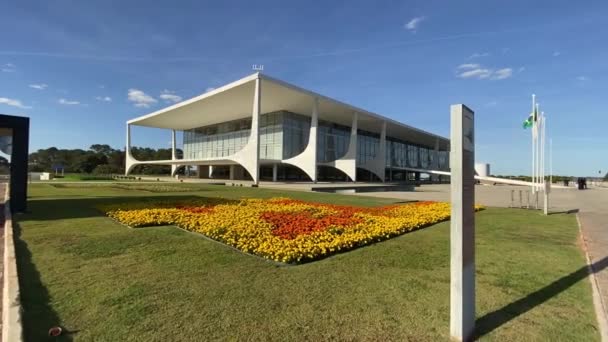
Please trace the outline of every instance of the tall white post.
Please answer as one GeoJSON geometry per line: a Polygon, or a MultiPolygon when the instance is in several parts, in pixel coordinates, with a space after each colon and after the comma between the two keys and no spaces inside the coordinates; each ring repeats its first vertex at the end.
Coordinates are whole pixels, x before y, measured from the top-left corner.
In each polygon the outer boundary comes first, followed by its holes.
{"type": "Polygon", "coordinates": [[[273,164],[272,175],[272,180],[273,182],[277,182],[278,178],[278,164],[273,164]]]}
{"type": "Polygon", "coordinates": [[[251,135],[250,139],[255,139],[252,142],[255,147],[254,156],[251,156],[255,159],[254,167],[250,170],[253,181],[256,186],[259,184],[259,151],[260,147],[259,130],[259,117],[261,113],[261,80],[258,76],[255,81],[255,86],[253,106],[252,113],[252,131],[256,133],[251,135]]]}
{"type": "Polygon", "coordinates": [[[534,119],[534,115],[536,107],[535,100],[535,96],[533,93],[532,98],[532,113],[533,117],[532,124],[532,135],[531,133],[532,139],[532,179],[531,179],[533,184],[532,189],[533,193],[535,191],[535,187],[536,177],[535,179],[536,171],[536,165],[535,152],[536,148],[535,141],[535,127],[536,123],[534,119]]]}
{"type": "Polygon", "coordinates": [[[311,146],[311,162],[315,167],[311,170],[312,176],[312,182],[315,183],[317,182],[317,150],[318,128],[319,102],[319,99],[315,97],[313,100],[313,104],[311,116],[311,125],[309,135],[309,141],[308,145],[311,146]]]}
{"type": "Polygon", "coordinates": [[[171,139],[172,147],[172,160],[177,160],[176,147],[176,132],[173,128],[172,131],[172,141],[171,139]]]}
{"type": "Polygon", "coordinates": [[[458,341],[470,341],[473,336],[475,321],[475,237],[474,204],[474,112],[464,105],[451,105],[451,151],[450,155],[451,177],[451,243],[450,248],[451,252],[450,325],[450,335],[458,341]]]}
{"type": "Polygon", "coordinates": [[[553,163],[552,154],[553,156],[552,149],[552,137],[549,141],[549,157],[550,181],[551,185],[553,182],[552,183],[553,176],[553,163]]]}

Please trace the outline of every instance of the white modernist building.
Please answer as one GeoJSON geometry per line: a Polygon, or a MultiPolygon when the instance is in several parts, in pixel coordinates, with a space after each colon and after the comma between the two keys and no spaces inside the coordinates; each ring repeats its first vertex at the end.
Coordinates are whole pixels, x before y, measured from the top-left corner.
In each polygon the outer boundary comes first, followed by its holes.
{"type": "Polygon", "coordinates": [[[449,140],[445,138],[398,122],[262,74],[256,73],[204,94],[127,122],[126,175],[136,166],[145,164],[171,165],[172,175],[176,174],[179,167],[196,166],[198,178],[250,179],[256,184],[261,180],[286,181],[416,181],[425,170],[448,171],[449,140]],[[172,131],[172,160],[139,161],[131,154],[131,129],[133,125],[167,129],[172,131]],[[178,160],[176,150],[176,131],[183,131],[183,158],[178,160]]]}

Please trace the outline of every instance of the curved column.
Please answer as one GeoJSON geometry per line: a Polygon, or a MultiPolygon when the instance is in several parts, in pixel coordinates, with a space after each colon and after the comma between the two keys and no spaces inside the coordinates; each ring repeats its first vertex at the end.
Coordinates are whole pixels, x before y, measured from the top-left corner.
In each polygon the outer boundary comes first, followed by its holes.
{"type": "Polygon", "coordinates": [[[253,179],[255,185],[259,185],[259,151],[260,147],[259,140],[259,118],[261,110],[261,79],[259,77],[255,79],[255,88],[253,100],[252,120],[252,124],[249,138],[246,145],[242,149],[226,159],[230,159],[244,167],[250,174],[253,179]]]}
{"type": "Polygon", "coordinates": [[[313,102],[310,128],[309,133],[308,143],[303,152],[291,158],[282,161],[282,163],[290,164],[299,168],[309,176],[313,182],[317,183],[317,142],[318,120],[318,99],[314,97],[313,102]]]}
{"type": "MultiPolygon", "coordinates": [[[[171,156],[171,160],[177,160],[176,145],[176,132],[173,128],[172,131],[172,137],[171,144],[172,142],[171,156]]],[[[177,164],[172,164],[171,167],[171,177],[174,177],[181,166],[177,164]]]]}
{"type": "Polygon", "coordinates": [[[358,113],[354,111],[353,115],[351,127],[351,132],[348,149],[344,156],[336,160],[331,162],[321,163],[321,165],[334,167],[343,172],[354,182],[356,182],[356,169],[357,147],[357,133],[358,113]]]}
{"type": "Polygon", "coordinates": [[[126,130],[126,137],[125,160],[125,177],[126,175],[127,177],[134,167],[140,163],[141,162],[137,160],[132,156],[131,151],[131,129],[130,124],[127,123],[126,130]]]}
{"type": "Polygon", "coordinates": [[[386,120],[382,124],[380,139],[379,144],[379,149],[374,158],[374,159],[368,161],[362,165],[360,167],[374,174],[383,182],[385,182],[386,156],[386,120]]]}

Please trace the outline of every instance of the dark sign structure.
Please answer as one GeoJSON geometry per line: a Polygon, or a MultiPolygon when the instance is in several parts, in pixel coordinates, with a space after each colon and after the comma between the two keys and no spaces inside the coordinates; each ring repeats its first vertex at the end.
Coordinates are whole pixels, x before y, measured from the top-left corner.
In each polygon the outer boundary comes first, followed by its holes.
{"type": "Polygon", "coordinates": [[[12,135],[12,140],[10,146],[5,150],[11,156],[10,177],[10,191],[11,209],[15,212],[22,212],[26,210],[27,190],[28,162],[29,138],[29,117],[23,117],[0,114],[0,135],[12,135]]]}

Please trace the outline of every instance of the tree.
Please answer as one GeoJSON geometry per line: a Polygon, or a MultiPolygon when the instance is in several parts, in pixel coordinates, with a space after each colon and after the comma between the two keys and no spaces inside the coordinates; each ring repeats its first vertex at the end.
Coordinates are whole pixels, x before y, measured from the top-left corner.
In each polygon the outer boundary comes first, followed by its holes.
{"type": "Polygon", "coordinates": [[[110,155],[113,151],[116,151],[113,148],[106,144],[92,144],[89,149],[94,152],[96,153],[105,155],[106,157],[110,155]]]}

